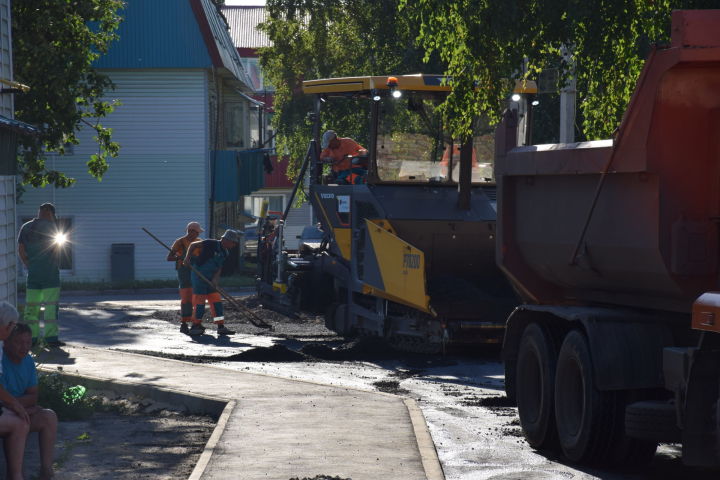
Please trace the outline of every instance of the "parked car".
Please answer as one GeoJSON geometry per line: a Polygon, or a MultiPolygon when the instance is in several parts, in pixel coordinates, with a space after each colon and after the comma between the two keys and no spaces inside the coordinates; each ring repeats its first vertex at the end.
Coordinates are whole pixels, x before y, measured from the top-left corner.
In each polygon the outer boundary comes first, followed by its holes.
{"type": "Polygon", "coordinates": [[[243,232],[241,232],[243,235],[243,254],[244,258],[249,259],[254,259],[257,257],[258,239],[258,226],[256,223],[246,225],[243,232]]]}

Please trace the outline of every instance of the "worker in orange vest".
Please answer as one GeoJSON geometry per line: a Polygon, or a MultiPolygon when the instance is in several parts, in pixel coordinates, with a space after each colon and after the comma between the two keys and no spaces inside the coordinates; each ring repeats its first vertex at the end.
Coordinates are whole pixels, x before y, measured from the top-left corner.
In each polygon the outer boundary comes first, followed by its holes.
{"type": "Polygon", "coordinates": [[[321,160],[331,164],[331,168],[338,182],[343,184],[354,183],[364,183],[364,177],[367,173],[366,164],[364,169],[360,159],[367,156],[369,151],[350,138],[341,138],[332,130],[328,130],[323,135],[321,143],[322,150],[320,156],[321,160]]]}

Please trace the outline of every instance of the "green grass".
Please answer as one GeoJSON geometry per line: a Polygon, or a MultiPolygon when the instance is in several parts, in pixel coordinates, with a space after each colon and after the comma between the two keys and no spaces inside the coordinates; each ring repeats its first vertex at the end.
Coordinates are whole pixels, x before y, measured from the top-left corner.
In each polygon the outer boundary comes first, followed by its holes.
{"type": "MultiPolygon", "coordinates": [[[[160,288],[177,288],[177,280],[173,279],[166,280],[139,280],[120,282],[115,282],[99,281],[95,282],[87,281],[69,281],[65,280],[61,281],[61,291],[78,291],[82,290],[91,291],[120,290],[159,289],[160,288]]],[[[232,276],[222,277],[220,282],[221,286],[225,288],[255,286],[255,279],[251,272],[247,274],[237,274],[232,276]]],[[[18,284],[18,293],[25,293],[25,284],[18,284]]]]}

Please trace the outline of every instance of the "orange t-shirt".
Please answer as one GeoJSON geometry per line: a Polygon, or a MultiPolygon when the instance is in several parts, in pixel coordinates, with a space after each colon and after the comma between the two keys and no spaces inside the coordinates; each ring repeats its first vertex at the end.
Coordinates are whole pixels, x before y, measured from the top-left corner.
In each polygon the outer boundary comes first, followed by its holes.
{"type": "Polygon", "coordinates": [[[337,172],[347,170],[351,168],[351,159],[347,156],[356,156],[367,153],[367,150],[350,138],[342,138],[338,137],[337,140],[341,143],[336,149],[327,148],[322,151],[320,155],[320,159],[327,158],[332,158],[332,171],[337,172]]]}
{"type": "MultiPolygon", "coordinates": [[[[170,251],[178,257],[178,259],[176,262],[176,269],[180,269],[183,265],[183,261],[184,259],[190,244],[192,243],[184,236],[177,239],[173,244],[170,251]]],[[[199,251],[196,249],[193,256],[199,255],[199,251]]],[[[195,241],[201,240],[199,236],[195,241]]]]}

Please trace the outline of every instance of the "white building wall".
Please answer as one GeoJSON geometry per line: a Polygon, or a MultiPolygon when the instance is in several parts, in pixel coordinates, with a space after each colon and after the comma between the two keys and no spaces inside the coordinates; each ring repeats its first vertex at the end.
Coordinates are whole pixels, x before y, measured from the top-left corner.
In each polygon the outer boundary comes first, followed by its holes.
{"type": "MultiPolygon", "coordinates": [[[[17,260],[15,237],[16,228],[15,223],[15,176],[0,175],[0,301],[7,301],[15,305],[17,304],[16,278],[17,260]]],[[[0,0],[0,78],[12,81],[11,29],[10,14],[10,0],[0,0]]],[[[0,114],[9,118],[13,118],[13,95],[0,95],[0,114]]]]}
{"type": "Polygon", "coordinates": [[[0,301],[7,301],[15,305],[17,300],[16,284],[17,266],[15,234],[16,230],[15,219],[15,182],[16,180],[14,176],[0,176],[0,301]]]}
{"type": "Polygon", "coordinates": [[[57,169],[77,179],[77,183],[69,189],[28,189],[23,195],[17,212],[20,218],[34,215],[38,205],[46,201],[55,203],[59,217],[71,217],[73,224],[73,270],[61,272],[67,280],[90,281],[109,281],[111,277],[111,245],[117,243],[134,243],[135,280],[174,278],[173,264],[165,260],[167,251],[140,229],[145,227],[168,245],[183,234],[188,221],[198,221],[206,228],[208,223],[209,171],[207,75],[204,71],[144,71],[108,71],[117,89],[109,93],[108,98],[118,98],[123,104],[102,122],[113,129],[113,139],[122,145],[119,157],[109,160],[110,167],[100,183],[87,174],[85,162],[96,149],[91,132],[83,131],[80,145],[74,147],[74,155],[49,158],[48,167],[57,169]]]}

